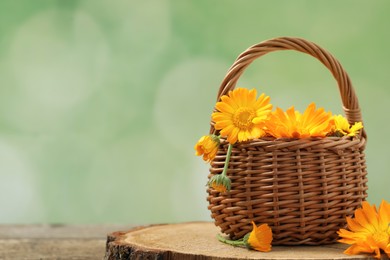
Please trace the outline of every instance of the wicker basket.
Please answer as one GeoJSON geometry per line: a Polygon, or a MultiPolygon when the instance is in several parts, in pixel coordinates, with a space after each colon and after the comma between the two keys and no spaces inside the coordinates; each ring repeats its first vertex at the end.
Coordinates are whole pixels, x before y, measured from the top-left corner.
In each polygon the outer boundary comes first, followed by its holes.
{"type": "MultiPolygon", "coordinates": [[[[209,209],[216,226],[220,227],[222,232],[229,235],[233,239],[239,239],[252,230],[251,220],[258,224],[268,223],[273,231],[273,245],[316,245],[333,243],[338,239],[337,231],[346,226],[346,216],[351,216],[367,196],[365,154],[366,134],[363,129],[358,137],[336,137],[297,139],[277,139],[265,138],[234,144],[227,174],[232,181],[231,192],[221,193],[208,188],[209,209]]],[[[359,104],[349,77],[340,64],[330,53],[313,43],[303,39],[284,37],[262,42],[249,48],[238,57],[227,73],[219,89],[218,99],[234,88],[238,79],[248,65],[257,58],[270,52],[281,50],[294,50],[308,54],[316,58],[331,71],[338,84],[346,117],[351,124],[362,120],[359,104]]],[[[216,158],[212,161],[209,178],[222,172],[227,152],[228,144],[226,140],[222,140],[216,158]]],[[[211,121],[211,133],[217,132],[214,128],[211,121]]]]}

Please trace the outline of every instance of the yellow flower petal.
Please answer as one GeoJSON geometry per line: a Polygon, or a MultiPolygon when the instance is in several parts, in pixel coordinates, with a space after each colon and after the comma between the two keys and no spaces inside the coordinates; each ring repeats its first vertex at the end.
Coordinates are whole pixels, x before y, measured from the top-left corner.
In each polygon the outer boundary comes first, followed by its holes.
{"type": "Polygon", "coordinates": [[[366,217],[366,216],[363,210],[364,209],[357,209],[355,212],[355,218],[358,223],[362,226],[363,226],[371,232],[375,232],[375,228],[374,227],[368,218],[367,220],[366,217]]]}
{"type": "Polygon", "coordinates": [[[349,229],[355,232],[360,232],[367,231],[365,227],[362,226],[357,222],[353,219],[349,217],[346,217],[347,222],[348,226],[349,229]]]}
{"type": "MultiPolygon", "coordinates": [[[[236,143],[238,139],[238,135],[240,131],[240,129],[236,127],[232,127],[232,129],[230,133],[229,133],[224,134],[221,130],[221,135],[223,135],[227,136],[227,138],[228,142],[232,144],[236,143]]],[[[230,128],[225,128],[228,129],[230,128]]]]}
{"type": "Polygon", "coordinates": [[[252,139],[253,138],[258,138],[264,135],[264,131],[261,129],[257,128],[253,128],[251,132],[252,139]]]}
{"type": "Polygon", "coordinates": [[[362,253],[371,253],[375,250],[372,250],[369,246],[360,244],[354,244],[345,250],[344,253],[350,255],[356,255],[362,253]]]}
{"type": "Polygon", "coordinates": [[[227,126],[220,131],[220,133],[222,136],[226,136],[230,133],[233,132],[235,127],[233,125],[229,125],[227,126]]]}
{"type": "MultiPolygon", "coordinates": [[[[386,223],[390,223],[390,203],[388,203],[384,200],[382,200],[381,204],[380,204],[378,212],[379,216],[380,223],[382,224],[381,227],[381,229],[386,229],[386,223]]],[[[389,228],[389,224],[388,226],[387,224],[387,228],[389,228]]],[[[388,230],[390,231],[389,229],[388,230]]]]}
{"type": "Polygon", "coordinates": [[[227,114],[234,114],[235,110],[235,109],[228,104],[223,102],[218,102],[216,105],[216,109],[217,109],[221,112],[227,114]]]}
{"type": "Polygon", "coordinates": [[[378,215],[374,205],[372,206],[366,201],[365,200],[362,204],[362,211],[364,214],[367,220],[369,220],[373,227],[376,229],[378,228],[378,215]]]}
{"type": "Polygon", "coordinates": [[[215,124],[215,127],[218,128],[223,128],[221,129],[228,127],[232,124],[232,121],[230,120],[220,120],[222,121],[217,121],[219,122],[215,124]]]}
{"type": "Polygon", "coordinates": [[[363,128],[363,124],[361,122],[357,122],[348,130],[350,131],[348,135],[349,136],[355,136],[358,132],[359,130],[363,128]]]}

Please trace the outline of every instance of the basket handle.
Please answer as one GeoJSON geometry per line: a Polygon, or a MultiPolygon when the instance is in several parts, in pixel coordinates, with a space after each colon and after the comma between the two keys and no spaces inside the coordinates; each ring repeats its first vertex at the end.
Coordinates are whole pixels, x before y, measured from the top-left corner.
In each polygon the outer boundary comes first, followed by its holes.
{"type": "MultiPolygon", "coordinates": [[[[362,122],[362,117],[358,100],[350,79],[347,73],[336,58],[327,51],[314,43],[301,38],[287,37],[281,37],[268,40],[252,46],[250,47],[240,55],[229,69],[225,77],[220,86],[217,99],[218,102],[222,96],[228,94],[229,91],[233,90],[239,78],[247,67],[256,59],[270,52],[284,50],[294,50],[308,54],[316,58],[330,70],[338,84],[345,114],[350,124],[357,122],[362,122]]],[[[363,129],[360,136],[366,139],[367,137],[365,130],[363,129]]],[[[215,131],[213,122],[211,122],[211,128],[209,132],[214,133],[215,131]]]]}

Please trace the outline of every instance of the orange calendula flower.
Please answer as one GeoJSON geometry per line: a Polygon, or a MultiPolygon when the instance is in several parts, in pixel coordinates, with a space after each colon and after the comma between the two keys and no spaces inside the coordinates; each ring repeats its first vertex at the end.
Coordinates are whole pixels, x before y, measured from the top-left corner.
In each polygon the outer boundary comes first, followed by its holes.
{"type": "Polygon", "coordinates": [[[244,236],[244,238],[236,240],[230,240],[225,238],[218,234],[218,240],[224,243],[234,246],[244,246],[250,249],[256,250],[262,252],[267,252],[271,251],[271,244],[273,237],[271,228],[267,224],[263,224],[257,227],[253,221],[252,223],[253,227],[252,231],[244,236]]]}
{"type": "Polygon", "coordinates": [[[206,136],[202,136],[194,147],[197,156],[199,156],[203,155],[203,160],[207,161],[208,162],[214,159],[217,152],[218,148],[220,142],[218,137],[214,135],[208,135],[206,136]]]}
{"type": "Polygon", "coordinates": [[[355,211],[355,218],[351,218],[347,217],[347,221],[349,230],[344,229],[340,229],[338,233],[341,238],[339,242],[352,245],[343,253],[354,255],[362,253],[374,253],[377,259],[381,259],[381,250],[390,257],[390,204],[383,200],[377,211],[375,205],[371,205],[367,202],[363,202],[362,207],[355,211]]]}
{"type": "Polygon", "coordinates": [[[337,136],[346,136],[344,135],[352,136],[356,136],[356,135],[363,126],[362,122],[357,122],[353,125],[351,126],[346,118],[341,115],[336,115],[332,117],[333,128],[332,126],[332,133],[337,136]]]}
{"type": "Polygon", "coordinates": [[[248,248],[263,252],[267,252],[271,251],[271,243],[273,238],[272,235],[272,231],[268,224],[263,224],[257,227],[255,223],[253,222],[252,221],[253,226],[253,230],[243,238],[246,245],[248,248]]]}
{"type": "Polygon", "coordinates": [[[210,180],[209,179],[208,186],[219,192],[223,192],[230,191],[231,187],[231,183],[230,179],[226,176],[227,175],[223,173],[221,174],[214,175],[210,180]]]}
{"type": "Polygon", "coordinates": [[[261,137],[265,135],[263,128],[264,127],[264,123],[267,119],[273,106],[269,103],[270,97],[263,94],[258,98],[256,100],[257,92],[255,89],[250,90],[243,88],[238,88],[221,97],[221,101],[216,103],[216,109],[219,111],[212,113],[212,119],[215,124],[214,126],[216,130],[220,130],[221,136],[226,137],[229,143],[233,144],[239,141],[245,141],[261,137]]]}
{"type": "Polygon", "coordinates": [[[276,138],[296,138],[319,137],[324,137],[328,134],[332,127],[331,122],[331,112],[325,112],[323,108],[316,109],[315,103],[311,103],[307,108],[303,114],[302,114],[293,107],[289,108],[285,113],[282,109],[278,108],[274,111],[266,122],[266,129],[267,133],[276,138]]]}

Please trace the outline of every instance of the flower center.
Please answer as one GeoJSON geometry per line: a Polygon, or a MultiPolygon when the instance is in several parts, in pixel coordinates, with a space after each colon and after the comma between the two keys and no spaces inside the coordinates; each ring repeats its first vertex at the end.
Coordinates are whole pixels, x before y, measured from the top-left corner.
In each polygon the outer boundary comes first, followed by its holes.
{"type": "Polygon", "coordinates": [[[252,126],[253,125],[252,121],[255,116],[255,112],[253,109],[246,107],[242,107],[238,109],[237,110],[233,116],[233,124],[237,127],[241,129],[246,130],[252,126]]]}

